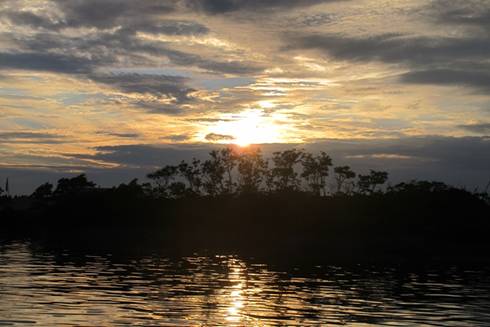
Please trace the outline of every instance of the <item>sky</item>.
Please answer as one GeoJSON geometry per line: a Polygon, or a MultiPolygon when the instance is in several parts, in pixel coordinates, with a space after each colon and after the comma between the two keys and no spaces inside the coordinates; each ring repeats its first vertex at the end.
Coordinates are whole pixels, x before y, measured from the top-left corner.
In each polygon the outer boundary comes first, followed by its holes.
{"type": "Polygon", "coordinates": [[[459,186],[484,188],[490,179],[490,2],[485,0],[105,0],[1,0],[0,5],[0,184],[8,176],[13,192],[28,193],[40,183],[83,172],[102,185],[108,186],[140,177],[164,164],[205,155],[210,149],[231,143],[240,146],[262,144],[265,153],[293,147],[330,153],[336,164],[349,164],[360,172],[370,169],[384,169],[391,173],[393,182],[415,178],[440,180],[459,186]]]}

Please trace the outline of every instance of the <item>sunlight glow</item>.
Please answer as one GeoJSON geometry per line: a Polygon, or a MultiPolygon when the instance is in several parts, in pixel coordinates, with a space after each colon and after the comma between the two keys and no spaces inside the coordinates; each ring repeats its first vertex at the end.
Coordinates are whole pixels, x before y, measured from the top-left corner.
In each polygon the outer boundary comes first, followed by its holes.
{"type": "Polygon", "coordinates": [[[261,110],[257,109],[253,109],[244,111],[238,114],[228,114],[223,116],[223,120],[218,121],[217,123],[209,127],[207,134],[212,133],[223,136],[223,140],[215,140],[216,143],[232,143],[244,147],[252,144],[271,143],[283,142],[283,131],[274,117],[266,114],[261,110]]]}
{"type": "Polygon", "coordinates": [[[262,108],[269,109],[275,107],[275,104],[273,102],[269,101],[260,101],[258,102],[260,107],[262,108]]]}

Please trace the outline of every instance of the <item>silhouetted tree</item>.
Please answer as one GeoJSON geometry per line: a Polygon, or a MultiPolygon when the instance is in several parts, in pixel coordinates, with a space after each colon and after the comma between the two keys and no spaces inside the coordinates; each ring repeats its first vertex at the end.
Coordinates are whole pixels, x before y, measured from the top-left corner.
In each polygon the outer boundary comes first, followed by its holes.
{"type": "Polygon", "coordinates": [[[301,160],[302,165],[303,169],[301,176],[305,179],[310,189],[314,194],[319,195],[326,195],[326,188],[327,178],[329,174],[329,167],[332,166],[332,160],[325,152],[321,152],[319,155],[315,156],[309,153],[303,153],[301,160]]]}
{"type": "Polygon", "coordinates": [[[211,196],[215,196],[221,193],[224,188],[224,181],[223,183],[224,175],[224,169],[217,151],[212,151],[210,154],[212,158],[204,161],[201,167],[203,183],[203,186],[207,194],[211,196]]]}
{"type": "Polygon", "coordinates": [[[254,149],[245,150],[238,158],[238,190],[241,193],[249,194],[252,193],[258,193],[263,183],[266,176],[267,168],[267,162],[263,159],[261,151],[258,147],[254,149]]]}
{"type": "Polygon", "coordinates": [[[131,180],[128,184],[121,183],[116,189],[116,191],[120,194],[124,194],[125,196],[134,197],[142,197],[149,193],[146,189],[148,185],[138,183],[138,179],[134,178],[136,179],[131,180]]]}
{"type": "Polygon", "coordinates": [[[82,174],[72,178],[62,178],[58,181],[56,189],[53,194],[58,196],[63,195],[69,195],[78,194],[92,190],[96,187],[96,184],[90,181],[88,181],[85,174],[82,174]]]}
{"type": "Polygon", "coordinates": [[[358,175],[358,184],[359,192],[365,194],[371,194],[375,192],[378,185],[383,185],[388,179],[388,173],[383,171],[378,171],[370,170],[370,173],[367,175],[358,175]]]}
{"type": "Polygon", "coordinates": [[[155,195],[161,197],[165,197],[169,196],[169,187],[172,182],[175,178],[177,173],[177,166],[168,165],[154,172],[147,175],[148,178],[153,181],[156,185],[154,191],[155,195]]]}
{"type": "Polygon", "coordinates": [[[269,160],[265,160],[266,170],[265,168],[264,175],[264,182],[266,190],[268,193],[272,193],[274,191],[275,187],[274,177],[273,169],[270,169],[269,166],[270,161],[269,160]]]}
{"type": "Polygon", "coordinates": [[[336,193],[348,193],[350,192],[349,188],[349,184],[346,183],[351,179],[355,178],[356,176],[355,172],[353,172],[349,166],[339,166],[334,168],[335,177],[336,185],[336,193]]]}
{"type": "Polygon", "coordinates": [[[295,171],[295,167],[300,161],[303,155],[303,151],[295,149],[278,152],[274,152],[272,160],[274,164],[274,168],[272,169],[272,173],[274,181],[275,189],[278,191],[294,191],[298,189],[300,183],[297,172],[295,171]]]}
{"type": "Polygon", "coordinates": [[[177,199],[182,198],[183,198],[189,194],[188,192],[189,190],[186,186],[186,184],[182,182],[178,181],[171,183],[168,188],[169,193],[170,197],[177,199]]]}
{"type": "Polygon", "coordinates": [[[201,168],[204,187],[208,195],[215,196],[221,194],[232,194],[235,184],[233,181],[233,170],[237,162],[237,157],[231,148],[226,148],[219,150],[214,150],[210,152],[211,159],[204,161],[201,168]]]}
{"type": "Polygon", "coordinates": [[[451,188],[444,183],[440,182],[422,181],[417,181],[413,180],[407,183],[403,182],[395,185],[388,188],[388,192],[397,193],[416,193],[420,194],[421,193],[442,192],[446,191],[451,188]]]}
{"type": "Polygon", "coordinates": [[[45,183],[36,188],[36,189],[31,195],[31,197],[39,200],[48,198],[52,196],[53,192],[53,185],[50,183],[45,183]]]}
{"type": "Polygon", "coordinates": [[[221,156],[222,163],[226,174],[225,189],[224,188],[225,193],[229,194],[233,193],[234,188],[236,185],[233,180],[233,170],[237,164],[238,160],[238,157],[231,147],[227,147],[229,148],[221,149],[219,152],[221,156]]]}
{"type": "Polygon", "coordinates": [[[177,168],[180,176],[187,182],[188,186],[185,192],[190,195],[200,195],[200,190],[202,186],[201,173],[201,161],[194,158],[193,159],[190,165],[186,161],[181,161],[177,168]]]}

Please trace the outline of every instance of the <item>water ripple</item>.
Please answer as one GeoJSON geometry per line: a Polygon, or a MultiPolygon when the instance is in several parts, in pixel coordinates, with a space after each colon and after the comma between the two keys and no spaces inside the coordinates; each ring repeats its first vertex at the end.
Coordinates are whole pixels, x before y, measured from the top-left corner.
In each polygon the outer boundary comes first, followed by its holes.
{"type": "Polygon", "coordinates": [[[371,326],[488,326],[490,322],[490,277],[486,270],[462,270],[457,268],[410,272],[395,268],[316,266],[306,273],[280,271],[264,264],[249,263],[232,256],[202,257],[198,256],[186,257],[176,260],[156,256],[136,259],[115,259],[109,255],[78,258],[62,253],[56,255],[35,251],[25,242],[0,247],[0,326],[24,326],[28,325],[49,326],[129,326],[299,326],[322,325],[371,326]]]}

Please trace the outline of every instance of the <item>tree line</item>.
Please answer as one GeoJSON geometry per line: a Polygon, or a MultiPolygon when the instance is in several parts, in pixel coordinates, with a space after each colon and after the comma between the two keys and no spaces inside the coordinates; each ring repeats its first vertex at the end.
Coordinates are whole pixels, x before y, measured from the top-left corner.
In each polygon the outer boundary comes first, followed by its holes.
{"type": "MultiPolygon", "coordinates": [[[[382,191],[382,186],[388,181],[388,172],[382,171],[370,170],[368,174],[357,174],[348,166],[334,166],[332,158],[324,152],[313,154],[300,149],[292,149],[274,152],[270,158],[264,158],[260,148],[252,148],[239,150],[229,147],[211,151],[207,160],[201,160],[194,158],[188,162],[184,160],[176,165],[166,165],[147,175],[149,182],[140,184],[136,179],[127,184],[121,184],[117,189],[129,192],[136,193],[157,198],[178,198],[208,196],[212,197],[221,196],[281,193],[304,192],[319,196],[346,194],[373,194],[382,191]]],[[[98,186],[87,179],[85,174],[70,178],[63,178],[59,180],[56,187],[50,183],[42,184],[32,193],[31,197],[40,199],[96,190],[98,186]]]]}
{"type": "MultiPolygon", "coordinates": [[[[207,160],[201,160],[194,158],[188,162],[184,160],[175,165],[165,165],[147,175],[149,182],[139,183],[136,178],[127,184],[122,184],[112,189],[120,192],[145,197],[175,199],[195,197],[207,197],[253,195],[260,195],[301,192],[320,197],[339,195],[372,195],[386,192],[417,191],[443,191],[452,188],[441,182],[415,181],[386,186],[389,174],[385,171],[369,170],[368,174],[358,174],[348,165],[334,166],[332,158],[324,152],[313,154],[300,149],[292,149],[274,152],[270,158],[265,158],[259,148],[251,148],[238,150],[229,147],[211,151],[207,160]]],[[[53,198],[90,192],[103,191],[93,182],[88,180],[85,174],[70,178],[61,178],[56,185],[45,183],[36,188],[31,197],[37,199],[53,198]]],[[[488,199],[487,192],[480,194],[474,193],[480,197],[488,199]]],[[[0,188],[0,197],[6,197],[4,190],[0,188]]]]}
{"type": "Polygon", "coordinates": [[[357,174],[348,166],[334,166],[331,157],[324,152],[314,154],[298,149],[293,149],[275,152],[270,159],[265,159],[259,147],[238,151],[231,148],[210,151],[210,159],[202,161],[194,158],[191,162],[182,161],[177,165],[167,165],[146,176],[152,181],[152,190],[156,196],[175,198],[206,195],[211,196],[241,194],[274,193],[281,192],[307,192],[320,196],[325,196],[329,194],[350,194],[354,192],[365,194],[370,194],[378,191],[380,186],[386,183],[388,176],[388,172],[371,170],[367,175],[357,174]],[[327,184],[332,173],[334,178],[334,185],[327,184]]]}

